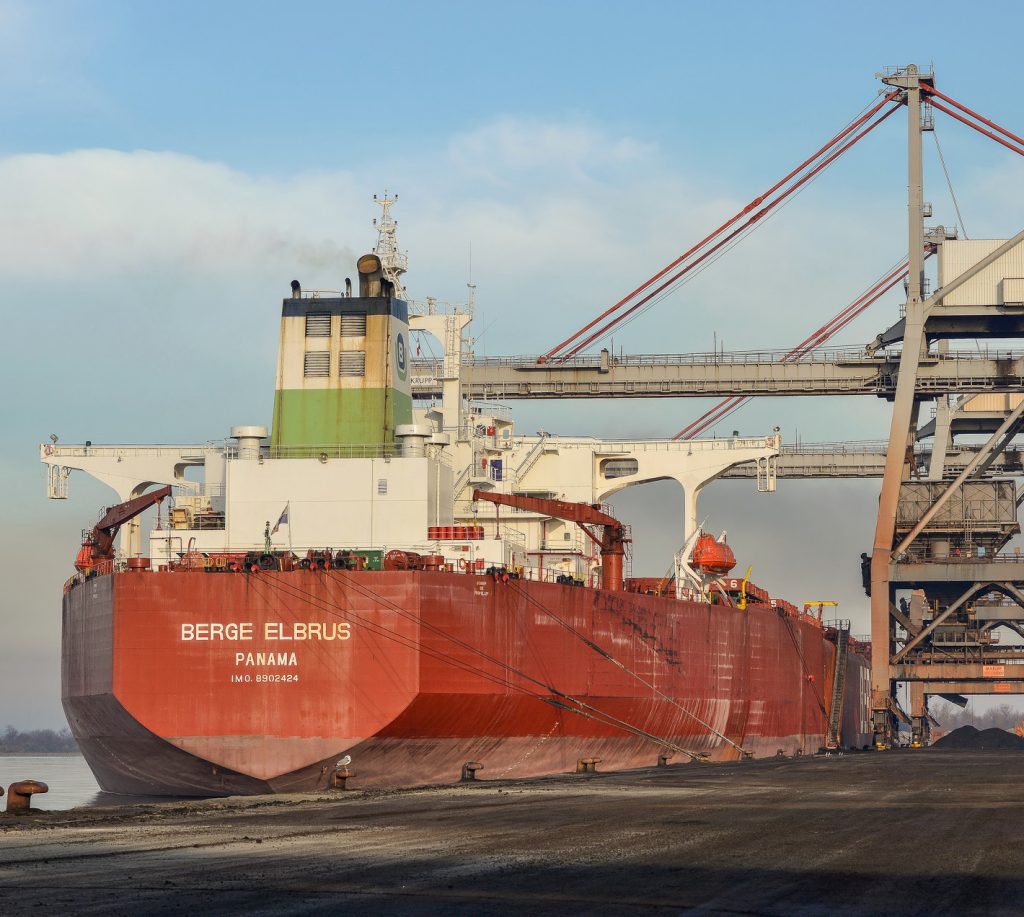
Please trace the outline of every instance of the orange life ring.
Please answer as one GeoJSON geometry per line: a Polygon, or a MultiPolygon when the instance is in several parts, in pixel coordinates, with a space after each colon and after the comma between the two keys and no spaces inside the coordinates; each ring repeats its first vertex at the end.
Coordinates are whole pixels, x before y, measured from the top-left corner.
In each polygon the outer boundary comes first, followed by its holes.
{"type": "Polygon", "coordinates": [[[51,445],[46,445],[44,448],[44,455],[51,456],[54,452],[54,447],[51,445]]]}
{"type": "Polygon", "coordinates": [[[464,570],[468,569],[469,564],[465,558],[459,558],[458,561],[459,569],[464,570]]]}

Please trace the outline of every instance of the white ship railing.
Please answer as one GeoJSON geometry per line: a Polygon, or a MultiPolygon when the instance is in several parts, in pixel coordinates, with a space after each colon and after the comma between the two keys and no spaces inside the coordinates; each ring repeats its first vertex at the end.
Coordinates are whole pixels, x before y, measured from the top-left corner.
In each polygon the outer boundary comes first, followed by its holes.
{"type": "Polygon", "coordinates": [[[512,415],[512,410],[510,405],[497,402],[486,402],[472,401],[468,407],[468,413],[494,417],[500,419],[511,419],[512,415]]]}
{"type": "Polygon", "coordinates": [[[47,458],[118,457],[144,458],[157,457],[199,457],[223,452],[225,447],[221,444],[208,443],[200,445],[172,445],[168,444],[146,445],[106,445],[102,446],[82,445],[44,445],[44,454],[47,458]]]}
{"type": "MultiPolygon", "coordinates": [[[[258,460],[296,459],[301,458],[317,458],[321,460],[355,458],[403,458],[402,446],[394,444],[311,444],[298,446],[262,446],[259,451],[258,460]]],[[[224,446],[224,455],[228,460],[244,459],[251,460],[257,458],[254,451],[249,448],[233,444],[224,446]]],[[[450,464],[450,457],[439,450],[431,450],[428,443],[427,454],[445,464],[450,464]]]]}
{"type": "Polygon", "coordinates": [[[597,440],[558,438],[549,440],[560,449],[577,448],[594,451],[598,456],[613,452],[616,445],[628,447],[630,452],[659,452],[719,451],[741,449],[775,448],[777,444],[774,435],[755,437],[727,437],[710,439],[680,440],[666,439],[658,440],[603,439],[597,440]]]}
{"type": "Polygon", "coordinates": [[[184,481],[173,484],[176,489],[174,496],[189,497],[224,497],[226,493],[226,485],[222,482],[207,483],[203,482],[184,481]]]}
{"type": "Polygon", "coordinates": [[[428,298],[424,300],[407,300],[407,308],[409,316],[444,315],[473,315],[473,308],[471,304],[456,303],[432,298],[428,298]]]}

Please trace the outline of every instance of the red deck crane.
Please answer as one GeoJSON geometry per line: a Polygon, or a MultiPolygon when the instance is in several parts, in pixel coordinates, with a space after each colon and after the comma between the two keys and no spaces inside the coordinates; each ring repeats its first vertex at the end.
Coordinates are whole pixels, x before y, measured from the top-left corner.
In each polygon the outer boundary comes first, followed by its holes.
{"type": "Polygon", "coordinates": [[[108,508],[105,514],[87,535],[76,559],[75,566],[81,572],[85,572],[98,562],[113,559],[113,542],[121,526],[143,512],[152,505],[160,503],[172,494],[172,487],[169,485],[120,504],[108,508]]]}
{"type": "Polygon", "coordinates": [[[473,490],[473,501],[481,500],[533,512],[576,523],[599,548],[602,560],[602,588],[612,591],[621,591],[623,584],[623,561],[626,543],[629,539],[624,526],[620,521],[600,510],[598,505],[516,495],[510,495],[473,490]],[[596,537],[586,525],[598,525],[603,527],[601,538],[596,537]]]}

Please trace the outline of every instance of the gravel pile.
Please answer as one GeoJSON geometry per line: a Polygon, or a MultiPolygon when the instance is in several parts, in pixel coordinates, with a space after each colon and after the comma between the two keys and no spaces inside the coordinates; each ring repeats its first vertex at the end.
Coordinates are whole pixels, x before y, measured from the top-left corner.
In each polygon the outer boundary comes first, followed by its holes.
{"type": "Polygon", "coordinates": [[[932,747],[948,749],[979,750],[1024,750],[1024,738],[1020,737],[1015,734],[999,728],[991,728],[980,731],[971,725],[965,725],[944,736],[933,743],[932,747]]]}

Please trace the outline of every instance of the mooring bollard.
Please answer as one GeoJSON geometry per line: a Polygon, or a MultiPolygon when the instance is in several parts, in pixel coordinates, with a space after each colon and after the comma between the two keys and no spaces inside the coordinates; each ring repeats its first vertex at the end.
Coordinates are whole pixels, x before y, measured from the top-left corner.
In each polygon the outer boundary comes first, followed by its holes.
{"type": "Polygon", "coordinates": [[[32,794],[48,793],[48,785],[40,781],[28,780],[12,783],[8,788],[8,797],[6,812],[10,814],[26,814],[30,812],[30,805],[32,794]]]}
{"type": "Polygon", "coordinates": [[[669,752],[659,754],[657,762],[657,767],[667,767],[669,760],[673,755],[675,753],[669,752]]]}
{"type": "Polygon", "coordinates": [[[460,781],[465,782],[476,781],[476,771],[484,768],[483,764],[477,762],[469,761],[464,764],[462,768],[460,781]]]}
{"type": "Polygon", "coordinates": [[[576,770],[576,773],[596,773],[596,765],[601,763],[601,759],[593,757],[578,759],[576,770]]]}
{"type": "Polygon", "coordinates": [[[347,790],[347,779],[356,777],[357,775],[349,770],[346,766],[333,772],[331,779],[331,789],[347,790]]]}
{"type": "MultiPolygon", "coordinates": [[[[336,763],[330,777],[330,788],[337,790],[347,790],[347,780],[358,776],[349,770],[349,766],[352,762],[352,756],[346,755],[339,759],[336,763]]],[[[322,770],[322,773],[326,773],[328,767],[325,765],[322,770]]]]}

